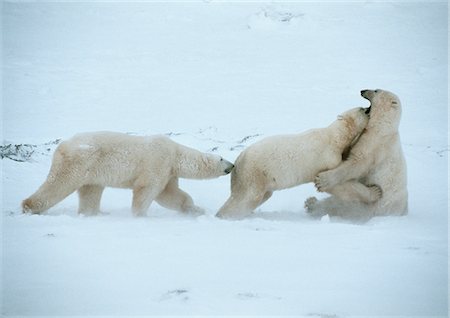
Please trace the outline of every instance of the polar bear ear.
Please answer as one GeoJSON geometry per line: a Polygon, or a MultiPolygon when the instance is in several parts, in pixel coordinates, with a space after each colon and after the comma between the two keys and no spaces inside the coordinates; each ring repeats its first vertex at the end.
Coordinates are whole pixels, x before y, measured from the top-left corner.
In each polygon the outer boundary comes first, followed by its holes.
{"type": "Polygon", "coordinates": [[[344,118],[344,116],[342,115],[338,115],[337,118],[339,120],[343,120],[344,118]]]}

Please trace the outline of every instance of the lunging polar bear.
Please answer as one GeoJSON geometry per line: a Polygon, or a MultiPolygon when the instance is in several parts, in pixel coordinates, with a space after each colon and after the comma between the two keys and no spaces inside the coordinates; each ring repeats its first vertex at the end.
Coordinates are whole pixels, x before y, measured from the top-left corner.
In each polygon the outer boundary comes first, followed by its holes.
{"type": "Polygon", "coordinates": [[[201,212],[200,208],[194,205],[192,198],[178,187],[178,178],[202,179],[215,178],[230,173],[234,165],[218,156],[201,152],[177,143],[164,136],[142,137],[110,132],[97,132],[76,135],[71,139],[60,144],[55,151],[51,168],[47,179],[34,194],[22,202],[23,212],[39,213],[48,209],[56,204],[75,191],[79,193],[79,213],[92,214],[99,212],[101,196],[105,187],[128,188],[133,189],[132,210],[134,215],[141,216],[145,214],[153,200],[167,208],[185,212],[201,212]]]}
{"type": "Polygon", "coordinates": [[[336,121],[326,128],[311,130],[301,134],[273,136],[262,140],[252,145],[240,154],[235,163],[231,178],[231,195],[216,215],[223,218],[241,218],[246,216],[271,197],[273,191],[289,188],[305,183],[312,182],[318,173],[338,166],[346,149],[357,139],[367,125],[369,109],[359,108],[354,108],[340,115],[336,121]]]}
{"type": "Polygon", "coordinates": [[[378,89],[361,91],[362,96],[370,101],[370,118],[366,129],[352,149],[347,160],[342,162],[339,166],[331,170],[319,173],[315,181],[318,191],[329,192],[332,196],[320,201],[315,198],[309,198],[305,203],[308,212],[317,216],[328,214],[334,216],[357,221],[365,221],[375,216],[390,215],[402,215],[407,214],[408,206],[407,178],[406,163],[402,149],[398,130],[401,116],[401,103],[397,96],[390,92],[378,89]],[[377,185],[380,189],[381,199],[374,201],[372,199],[373,185],[377,185]]]}

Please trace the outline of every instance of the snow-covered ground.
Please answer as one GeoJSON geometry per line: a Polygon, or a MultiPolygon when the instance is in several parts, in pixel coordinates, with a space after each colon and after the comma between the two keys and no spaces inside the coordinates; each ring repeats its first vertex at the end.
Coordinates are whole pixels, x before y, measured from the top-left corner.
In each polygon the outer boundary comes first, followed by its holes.
{"type": "Polygon", "coordinates": [[[6,316],[169,315],[294,315],[298,317],[402,316],[445,317],[448,313],[448,191],[447,2],[358,2],[236,3],[198,2],[96,2],[2,2],[3,145],[32,145],[21,149],[35,150],[25,162],[2,159],[2,314],[6,316]],[[153,204],[146,218],[133,218],[130,211],[131,191],[106,189],[102,203],[103,215],[89,218],[77,216],[77,198],[74,194],[41,216],[21,215],[20,202],[37,189],[47,175],[56,140],[84,131],[110,130],[144,135],[169,134],[175,141],[234,160],[246,146],[269,135],[298,132],[327,125],[341,112],[354,106],[368,106],[358,93],[364,88],[383,88],[395,92],[403,102],[401,137],[408,165],[410,215],[375,219],[364,225],[308,220],[302,202],[312,194],[321,197],[310,184],[277,193],[249,219],[231,222],[217,219],[213,216],[229,195],[229,176],[207,181],[182,180],[181,185],[207,213],[200,217],[188,217],[153,204]]]}

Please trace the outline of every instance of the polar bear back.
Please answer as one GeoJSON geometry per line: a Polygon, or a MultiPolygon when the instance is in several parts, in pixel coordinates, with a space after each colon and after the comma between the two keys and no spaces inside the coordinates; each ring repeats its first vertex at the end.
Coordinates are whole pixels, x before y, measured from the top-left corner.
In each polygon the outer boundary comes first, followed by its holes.
{"type": "Polygon", "coordinates": [[[245,174],[253,176],[264,176],[271,190],[288,188],[303,183],[312,182],[315,176],[321,171],[335,167],[341,162],[341,151],[331,142],[332,138],[328,129],[313,129],[300,134],[284,135],[273,136],[264,139],[248,147],[238,158],[236,162],[237,169],[245,169],[253,172],[245,174]]]}
{"type": "Polygon", "coordinates": [[[158,170],[157,175],[161,175],[168,176],[173,168],[173,164],[170,159],[175,157],[176,149],[177,151],[176,143],[164,136],[138,137],[119,133],[107,132],[100,132],[96,133],[89,133],[79,134],[64,142],[57,148],[54,158],[57,164],[59,160],[64,161],[66,169],[74,169],[85,184],[89,183],[112,187],[131,188],[138,177],[147,174],[152,174],[153,170],[158,170]]]}

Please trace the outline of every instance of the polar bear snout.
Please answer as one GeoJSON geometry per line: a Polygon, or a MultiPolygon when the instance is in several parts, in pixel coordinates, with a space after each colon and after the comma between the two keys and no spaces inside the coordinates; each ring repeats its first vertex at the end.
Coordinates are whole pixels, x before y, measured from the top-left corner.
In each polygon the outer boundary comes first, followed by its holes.
{"type": "Polygon", "coordinates": [[[234,164],[222,158],[220,158],[220,163],[223,169],[223,171],[225,175],[230,173],[233,169],[234,168],[234,164]]]}
{"type": "Polygon", "coordinates": [[[370,101],[371,101],[374,92],[371,90],[361,90],[361,96],[366,99],[370,101]]]}
{"type": "Polygon", "coordinates": [[[231,165],[228,169],[227,167],[224,171],[226,175],[227,174],[231,173],[232,169],[233,171],[234,165],[231,165]]]}
{"type": "Polygon", "coordinates": [[[361,96],[366,99],[370,101],[372,101],[372,100],[376,93],[378,93],[382,91],[378,89],[376,90],[371,90],[367,89],[365,90],[361,90],[361,96]]]}
{"type": "Polygon", "coordinates": [[[233,170],[234,166],[235,165],[228,161],[227,160],[221,159],[222,164],[225,166],[224,171],[225,174],[229,174],[233,170]]]}

